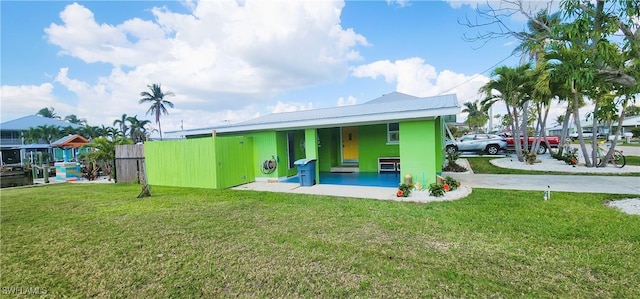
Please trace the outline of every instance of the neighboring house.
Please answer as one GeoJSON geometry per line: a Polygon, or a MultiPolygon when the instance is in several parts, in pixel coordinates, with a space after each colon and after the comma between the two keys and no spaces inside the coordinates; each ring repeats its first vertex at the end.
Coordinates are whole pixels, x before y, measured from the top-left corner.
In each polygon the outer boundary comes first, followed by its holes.
{"type": "Polygon", "coordinates": [[[51,126],[66,127],[70,126],[76,128],[82,127],[81,126],[56,119],[48,118],[36,115],[27,116],[1,123],[0,126],[0,151],[2,165],[9,164],[21,164],[24,158],[31,157],[34,153],[41,152],[46,152],[53,156],[51,145],[44,143],[25,144],[22,139],[21,132],[43,125],[51,126]]]}
{"type": "MultiPolygon", "coordinates": [[[[625,117],[625,118],[622,123],[622,134],[625,133],[631,132],[632,128],[640,127],[640,116],[632,116],[628,117],[625,117]]],[[[612,128],[614,131],[617,127],[619,122],[614,122],[616,123],[613,123],[612,128]]]]}
{"type": "MultiPolygon", "coordinates": [[[[316,175],[320,172],[363,172],[376,173],[388,171],[399,171],[401,178],[410,173],[414,178],[414,182],[436,183],[436,176],[441,170],[444,162],[445,128],[445,121],[455,120],[455,115],[461,111],[455,95],[448,95],[421,98],[397,92],[393,92],[362,104],[330,108],[271,114],[228,126],[167,132],[167,135],[184,135],[187,139],[213,136],[248,137],[252,140],[252,152],[241,159],[250,159],[256,181],[280,181],[296,174],[297,170],[294,162],[299,159],[316,159],[316,175]],[[277,163],[277,167],[271,171],[264,171],[269,165],[270,161],[277,163]]],[[[150,160],[147,169],[153,171],[154,166],[150,160]]],[[[149,184],[154,184],[151,174],[149,184]]]]}
{"type": "MultiPolygon", "coordinates": [[[[622,132],[619,133],[623,134],[629,132],[635,127],[640,127],[640,116],[629,116],[631,117],[626,117],[622,123],[622,132]]],[[[555,126],[547,129],[548,135],[555,135],[559,136],[561,134],[562,126],[555,126]]],[[[588,132],[592,132],[592,122],[583,121],[581,124],[582,130],[588,132]]],[[[604,134],[608,134],[610,131],[605,125],[598,125],[598,132],[604,134]]],[[[577,132],[575,126],[571,122],[568,134],[573,134],[577,132]]],[[[617,129],[618,122],[613,122],[611,126],[611,134],[617,129]]]]}
{"type": "MultiPolygon", "coordinates": [[[[559,136],[562,134],[562,130],[563,126],[562,125],[558,125],[550,128],[547,128],[547,136],[559,136]]],[[[568,130],[567,135],[570,135],[576,132],[576,131],[575,127],[571,126],[570,126],[568,130]]]]}

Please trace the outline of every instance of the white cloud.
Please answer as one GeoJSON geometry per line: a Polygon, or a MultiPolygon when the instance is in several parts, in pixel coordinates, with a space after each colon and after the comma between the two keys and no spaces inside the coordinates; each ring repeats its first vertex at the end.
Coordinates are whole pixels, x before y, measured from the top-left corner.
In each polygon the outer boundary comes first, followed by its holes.
{"type": "Polygon", "coordinates": [[[501,1],[493,0],[445,0],[452,8],[459,9],[465,6],[468,6],[473,9],[478,9],[482,11],[487,11],[487,9],[493,9],[496,15],[502,18],[509,18],[515,21],[523,22],[527,20],[525,15],[517,11],[520,9],[519,4],[520,2],[522,10],[528,14],[533,15],[544,8],[553,13],[559,11],[560,7],[560,1],[542,1],[520,0],[501,1]]]}
{"type": "Polygon", "coordinates": [[[337,102],[337,106],[342,106],[355,105],[357,102],[357,98],[353,97],[354,96],[350,96],[346,98],[346,99],[342,97],[339,98],[337,102]]]}
{"type": "MultiPolygon", "coordinates": [[[[73,67],[62,67],[54,80],[77,95],[77,105],[72,113],[82,117],[86,116],[91,124],[101,123],[109,125],[124,113],[144,117],[147,107],[138,104],[139,94],[148,84],[161,83],[163,90],[175,92],[176,96],[168,99],[176,105],[162,120],[163,131],[179,129],[180,119],[185,123],[200,123],[204,126],[221,122],[220,118],[239,121],[239,117],[253,117],[280,92],[344,78],[349,74],[349,63],[362,59],[357,48],[368,45],[366,38],[351,29],[342,27],[340,17],[344,3],[339,1],[183,1],[190,13],[176,13],[164,8],[152,8],[153,20],[133,18],[118,24],[99,23],[88,8],[76,3],[67,6],[60,14],[61,23],[53,23],[45,29],[47,41],[60,48],[61,54],[74,57],[88,64],[99,62],[112,65],[111,72],[96,79],[79,79],[73,67]]],[[[289,111],[293,109],[309,109],[309,104],[278,103],[271,111],[289,111]]],[[[59,103],[52,99],[51,104],[58,109],[59,103]]]]}
{"type": "Polygon", "coordinates": [[[400,7],[405,7],[410,5],[410,1],[408,0],[388,0],[386,1],[388,5],[396,4],[400,7]]]}
{"type": "Polygon", "coordinates": [[[280,101],[278,101],[276,105],[277,106],[270,106],[268,107],[271,113],[292,112],[296,111],[309,110],[313,109],[313,105],[311,102],[304,104],[306,103],[302,103],[294,102],[284,103],[280,101]]]}
{"type": "Polygon", "coordinates": [[[5,85],[0,88],[0,107],[2,122],[29,115],[34,115],[41,109],[47,107],[54,107],[54,112],[61,117],[71,114],[75,114],[73,108],[68,105],[63,105],[59,104],[58,99],[52,94],[54,87],[51,83],[44,83],[40,85],[33,85],[11,86],[5,85]]]}
{"type": "Polygon", "coordinates": [[[402,60],[398,60],[391,62],[387,60],[379,61],[353,68],[352,75],[359,78],[370,78],[375,79],[379,77],[383,77],[387,83],[395,83],[397,91],[421,97],[432,96],[451,93],[455,93],[460,103],[476,100],[480,97],[478,90],[484,84],[489,81],[488,77],[479,74],[470,76],[453,72],[449,70],[445,70],[438,73],[434,67],[426,63],[422,58],[415,57],[402,60]]]}

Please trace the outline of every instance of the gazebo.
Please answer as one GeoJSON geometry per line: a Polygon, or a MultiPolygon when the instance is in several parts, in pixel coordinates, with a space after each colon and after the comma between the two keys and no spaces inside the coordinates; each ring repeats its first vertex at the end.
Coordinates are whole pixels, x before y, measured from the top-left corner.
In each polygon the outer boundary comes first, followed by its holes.
{"type": "Polygon", "coordinates": [[[87,139],[77,134],[75,135],[69,135],[55,141],[50,145],[54,148],[59,148],[63,150],[63,162],[55,162],[56,174],[56,180],[74,181],[79,179],[81,177],[80,166],[77,160],[79,153],[79,149],[85,144],[90,143],[87,139]]]}

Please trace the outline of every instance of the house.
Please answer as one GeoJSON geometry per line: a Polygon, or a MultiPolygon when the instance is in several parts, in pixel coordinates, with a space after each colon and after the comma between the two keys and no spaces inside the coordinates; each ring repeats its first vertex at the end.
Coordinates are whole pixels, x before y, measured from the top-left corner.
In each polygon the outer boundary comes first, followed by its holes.
{"type": "MultiPolygon", "coordinates": [[[[397,92],[393,92],[362,104],[330,108],[271,114],[228,126],[167,132],[166,135],[179,134],[189,139],[201,137],[243,137],[251,139],[251,151],[243,157],[234,157],[240,166],[240,159],[249,160],[256,181],[282,181],[297,174],[295,162],[300,159],[315,159],[316,183],[321,183],[319,173],[346,172],[373,173],[398,172],[401,179],[410,174],[414,178],[414,182],[433,183],[441,170],[444,162],[445,121],[455,121],[455,115],[461,111],[455,95],[447,95],[421,98],[397,92]]],[[[147,171],[160,172],[161,163],[147,157],[147,171]]],[[[152,143],[145,143],[145,155],[153,155],[153,151],[146,146],[152,143]]],[[[154,174],[149,174],[149,183],[154,185],[154,174]]]]}
{"type": "MultiPolygon", "coordinates": [[[[630,132],[634,128],[640,127],[640,116],[628,116],[630,117],[625,117],[625,118],[622,122],[622,132],[620,133],[626,133],[630,132]]],[[[618,122],[614,122],[611,129],[615,130],[618,126],[618,122]]]]}
{"type": "MultiPolygon", "coordinates": [[[[631,132],[634,127],[640,127],[640,116],[629,116],[624,119],[622,123],[622,131],[620,134],[631,132]]],[[[619,122],[613,122],[610,129],[604,125],[600,124],[597,126],[599,134],[613,134],[616,130],[619,122]]],[[[561,135],[562,126],[558,125],[547,129],[548,135],[561,135]]],[[[584,132],[592,132],[593,123],[590,121],[584,121],[580,123],[582,128],[584,132]]],[[[574,124],[570,122],[568,134],[572,134],[577,132],[574,124]]]]}
{"type": "Polygon", "coordinates": [[[31,115],[4,122],[0,124],[0,151],[2,165],[9,164],[22,164],[23,158],[27,158],[33,159],[34,154],[40,152],[46,152],[53,156],[52,149],[50,145],[43,142],[32,144],[25,144],[22,137],[22,132],[34,128],[41,126],[68,127],[80,128],[79,125],[69,123],[61,120],[34,115],[31,115]]]}

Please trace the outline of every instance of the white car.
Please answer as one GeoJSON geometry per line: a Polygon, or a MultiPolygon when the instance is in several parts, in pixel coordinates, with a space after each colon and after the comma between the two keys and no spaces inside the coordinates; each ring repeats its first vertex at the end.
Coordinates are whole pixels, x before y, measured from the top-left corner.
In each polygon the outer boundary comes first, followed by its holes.
{"type": "Polygon", "coordinates": [[[610,135],[608,138],[609,141],[613,141],[614,139],[619,140],[627,140],[633,137],[633,133],[629,132],[627,132],[620,135],[610,135]]]}
{"type": "Polygon", "coordinates": [[[495,155],[502,150],[506,150],[507,146],[506,140],[500,136],[492,134],[473,134],[469,135],[466,135],[454,141],[449,140],[446,144],[446,153],[452,153],[458,151],[462,152],[469,151],[479,152],[483,151],[491,155],[495,155]]]}
{"type": "MultiPolygon", "coordinates": [[[[583,131],[582,134],[584,139],[590,139],[593,137],[593,133],[590,131],[583,131]]],[[[569,135],[569,137],[573,140],[577,140],[578,138],[578,133],[576,132],[569,135]]],[[[598,133],[597,138],[604,138],[605,136],[604,134],[600,133],[598,133]]]]}

